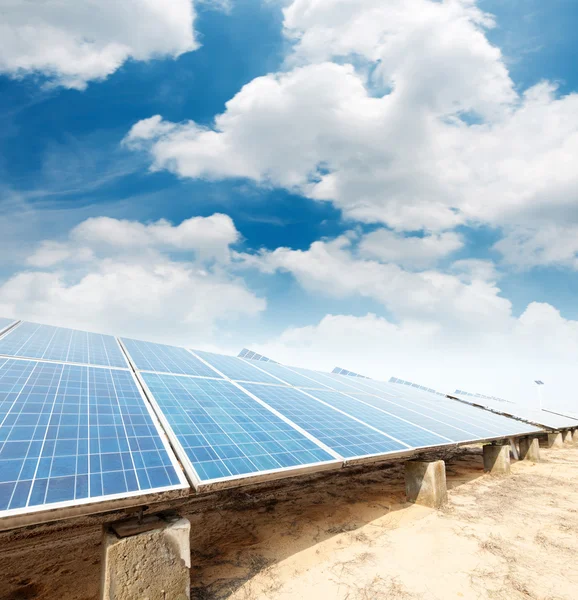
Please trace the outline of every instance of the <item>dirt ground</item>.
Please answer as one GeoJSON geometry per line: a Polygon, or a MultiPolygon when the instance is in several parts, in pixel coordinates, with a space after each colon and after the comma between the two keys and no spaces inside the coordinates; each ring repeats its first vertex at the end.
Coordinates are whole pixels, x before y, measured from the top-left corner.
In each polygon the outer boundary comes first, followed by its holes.
{"type": "MultiPolygon", "coordinates": [[[[303,482],[286,482],[270,489],[222,495],[202,505],[184,503],[179,510],[191,520],[192,600],[248,600],[260,598],[275,600],[337,599],[342,600],[403,599],[578,599],[578,447],[541,450],[543,463],[513,462],[511,477],[494,477],[483,474],[481,448],[468,447],[446,458],[450,504],[440,512],[404,503],[403,464],[385,465],[326,475],[303,482]]],[[[94,600],[99,596],[102,517],[0,534],[0,600],[94,600]]]]}

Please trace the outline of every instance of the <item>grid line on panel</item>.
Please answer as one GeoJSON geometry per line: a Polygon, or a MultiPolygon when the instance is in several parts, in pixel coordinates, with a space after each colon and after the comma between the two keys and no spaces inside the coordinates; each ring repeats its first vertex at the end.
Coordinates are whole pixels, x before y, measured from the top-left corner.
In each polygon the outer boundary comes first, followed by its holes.
{"type": "Polygon", "coordinates": [[[408,450],[407,446],[321,402],[310,396],[308,392],[292,387],[283,388],[256,384],[244,384],[244,388],[260,399],[345,458],[408,450]]]}
{"type": "Polygon", "coordinates": [[[373,406],[363,403],[358,397],[335,392],[314,391],[309,393],[317,398],[378,429],[384,433],[414,448],[444,445],[452,442],[453,440],[441,434],[409,421],[390,412],[388,413],[373,406]]]}
{"type": "Polygon", "coordinates": [[[225,377],[234,381],[283,384],[279,379],[270,375],[260,368],[238,357],[224,355],[203,351],[195,350],[191,350],[191,353],[213,367],[225,377]]]}
{"type": "Polygon", "coordinates": [[[147,371],[159,373],[164,373],[217,378],[221,377],[213,369],[195,356],[185,348],[174,346],[125,338],[121,338],[121,342],[136,369],[140,371],[147,371]]]}
{"type": "Polygon", "coordinates": [[[293,467],[316,464],[335,460],[332,456],[279,417],[256,401],[232,382],[224,380],[198,379],[151,373],[141,373],[141,377],[162,414],[169,425],[201,482],[230,477],[240,477],[293,467]]]}
{"type": "Polygon", "coordinates": [[[0,366],[0,511],[49,509],[51,504],[64,502],[72,505],[91,500],[187,487],[179,473],[130,371],[36,361],[6,359],[0,366]]]}
{"type": "Polygon", "coordinates": [[[265,363],[259,363],[258,368],[280,379],[285,383],[292,386],[305,389],[332,389],[324,384],[319,383],[289,368],[274,362],[267,362],[265,363]]]}
{"type": "Polygon", "coordinates": [[[0,354],[7,356],[49,360],[89,365],[97,365],[109,367],[127,369],[128,365],[116,339],[112,336],[26,322],[21,323],[6,333],[0,340],[0,354]]]}
{"type": "Polygon", "coordinates": [[[470,441],[478,437],[475,433],[459,427],[458,424],[452,423],[453,419],[447,417],[440,413],[439,418],[428,415],[416,408],[410,408],[390,399],[362,393],[352,393],[351,396],[366,404],[368,404],[376,409],[390,413],[396,416],[407,420],[416,425],[424,427],[437,434],[445,437],[454,442],[470,441]]]}

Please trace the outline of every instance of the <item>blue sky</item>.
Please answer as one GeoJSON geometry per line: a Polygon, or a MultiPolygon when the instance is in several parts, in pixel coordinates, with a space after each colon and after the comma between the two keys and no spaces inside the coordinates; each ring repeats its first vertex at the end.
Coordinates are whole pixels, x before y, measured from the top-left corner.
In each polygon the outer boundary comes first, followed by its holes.
{"type": "MultiPolygon", "coordinates": [[[[501,394],[509,372],[526,381],[539,369],[565,381],[578,352],[578,182],[570,165],[576,160],[578,71],[576,67],[578,7],[570,0],[516,2],[411,0],[386,6],[371,0],[314,3],[307,1],[242,0],[230,6],[178,0],[172,14],[139,12],[137,22],[121,22],[127,11],[105,15],[96,27],[89,9],[68,21],[49,9],[29,19],[37,33],[30,39],[22,31],[22,15],[8,14],[0,60],[0,311],[11,316],[230,351],[249,344],[273,358],[330,368],[334,362],[357,371],[403,376],[435,385],[487,385],[485,392],[501,394]],[[429,360],[441,345],[449,356],[470,357],[460,378],[446,369],[447,361],[429,360]],[[504,374],[487,383],[498,362],[504,374]],[[500,353],[513,358],[508,370],[500,353]],[[164,228],[148,229],[163,218],[164,228]]],[[[124,0],[128,6],[139,6],[141,0],[124,0]]]]}

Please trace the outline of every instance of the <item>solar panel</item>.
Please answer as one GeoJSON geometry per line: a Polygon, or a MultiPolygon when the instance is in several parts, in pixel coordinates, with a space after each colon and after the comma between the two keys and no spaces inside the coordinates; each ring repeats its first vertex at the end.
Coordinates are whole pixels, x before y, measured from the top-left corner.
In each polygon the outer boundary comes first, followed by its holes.
{"type": "Polygon", "coordinates": [[[120,339],[137,370],[170,373],[205,377],[222,378],[219,374],[184,348],[162,344],[124,338],[120,339]]]}
{"type": "Polygon", "coordinates": [[[332,372],[333,374],[337,374],[352,377],[356,377],[365,379],[369,379],[365,376],[339,367],[335,367],[332,372]]]}
{"type": "Polygon", "coordinates": [[[309,393],[321,400],[374,427],[400,441],[414,448],[442,445],[452,442],[451,438],[444,437],[419,425],[413,423],[403,418],[395,416],[392,412],[385,413],[385,407],[381,410],[367,403],[360,402],[361,394],[353,398],[338,392],[316,390],[309,393]]]}
{"type": "Polygon", "coordinates": [[[244,347],[238,355],[239,358],[244,358],[256,361],[277,363],[271,359],[262,355],[252,351],[244,347]]]}
{"type": "Polygon", "coordinates": [[[26,322],[22,322],[3,336],[0,340],[0,355],[7,356],[60,361],[83,364],[123,368],[129,367],[124,355],[116,339],[112,336],[92,333],[64,328],[26,322]]]}
{"type": "Polygon", "coordinates": [[[315,466],[320,469],[324,463],[335,463],[335,457],[305,435],[229,381],[185,377],[143,372],[141,376],[159,412],[167,430],[182,449],[181,458],[188,473],[199,488],[219,482],[280,472],[298,468],[315,466]]]}
{"type": "Polygon", "coordinates": [[[578,427],[578,420],[567,417],[556,415],[544,410],[532,408],[509,402],[493,400],[486,396],[467,394],[455,395],[458,399],[469,404],[476,404],[481,405],[494,412],[513,416],[528,423],[532,423],[552,429],[558,429],[578,427]]]}
{"type": "Polygon", "coordinates": [[[307,378],[313,381],[317,384],[315,387],[328,387],[333,390],[347,392],[360,389],[349,383],[350,378],[334,376],[317,371],[301,368],[291,366],[286,368],[307,378]]]}
{"type": "Polygon", "coordinates": [[[0,335],[11,325],[16,321],[13,319],[8,318],[0,317],[0,335]]]}
{"type": "Polygon", "coordinates": [[[228,378],[238,381],[245,381],[269,383],[280,384],[280,381],[264,372],[255,366],[237,357],[217,354],[209,352],[193,350],[193,353],[214,367],[228,378]]]}
{"type": "Polygon", "coordinates": [[[126,370],[17,359],[0,359],[0,517],[78,505],[188,487],[172,453],[161,435],[131,372],[126,370]]]}
{"type": "Polygon", "coordinates": [[[288,384],[297,387],[305,388],[332,389],[327,386],[319,383],[297,372],[276,363],[268,362],[270,363],[262,363],[258,365],[259,368],[276,377],[288,384]]]}
{"type": "Polygon", "coordinates": [[[309,433],[345,458],[359,457],[404,451],[408,450],[408,446],[324,404],[295,388],[271,386],[247,383],[243,387],[288,418],[309,433]]]}

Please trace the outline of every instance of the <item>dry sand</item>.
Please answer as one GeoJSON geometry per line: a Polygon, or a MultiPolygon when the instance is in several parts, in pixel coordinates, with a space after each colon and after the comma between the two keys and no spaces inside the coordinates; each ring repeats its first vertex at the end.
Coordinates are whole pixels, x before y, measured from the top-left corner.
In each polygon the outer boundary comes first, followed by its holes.
{"type": "MultiPolygon", "coordinates": [[[[461,449],[446,461],[450,502],[446,510],[436,511],[404,503],[402,463],[329,474],[303,482],[287,482],[272,488],[219,496],[202,506],[194,503],[180,506],[191,521],[192,540],[191,598],[199,600],[219,599],[242,600],[265,598],[273,600],[376,599],[578,599],[578,447],[541,450],[544,462],[537,464],[518,462],[513,464],[510,478],[493,478],[482,471],[481,447],[461,449]]],[[[101,517],[0,534],[0,600],[92,600],[99,597],[101,517]]]]}

